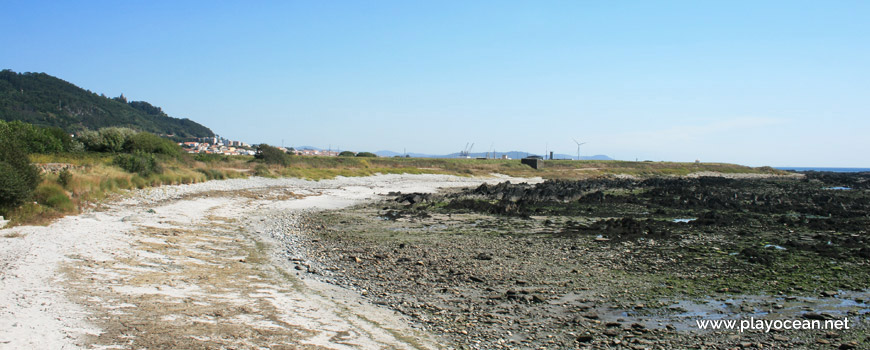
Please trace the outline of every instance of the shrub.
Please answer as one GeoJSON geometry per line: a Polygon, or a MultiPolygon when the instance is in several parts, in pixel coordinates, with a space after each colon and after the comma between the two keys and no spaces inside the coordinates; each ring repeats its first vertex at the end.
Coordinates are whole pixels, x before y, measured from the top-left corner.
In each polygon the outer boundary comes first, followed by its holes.
{"type": "Polygon", "coordinates": [[[268,177],[272,175],[268,167],[262,164],[259,164],[255,166],[254,170],[254,174],[255,176],[268,177]]]}
{"type": "Polygon", "coordinates": [[[221,154],[198,153],[193,156],[194,160],[199,161],[206,163],[210,163],[219,161],[224,162],[229,162],[229,156],[221,154]]]}
{"type": "Polygon", "coordinates": [[[117,153],[123,151],[126,143],[132,136],[136,134],[134,130],[127,128],[112,127],[110,128],[104,128],[97,131],[85,131],[79,134],[78,139],[84,144],[86,149],[90,151],[101,152],[108,152],[117,153]]]}
{"type": "Polygon", "coordinates": [[[339,153],[339,156],[344,157],[352,157],[356,155],[354,152],[350,151],[343,151],[339,153]]]}
{"type": "Polygon", "coordinates": [[[260,144],[257,149],[257,152],[254,158],[260,160],[268,164],[288,165],[290,161],[289,156],[282,150],[267,144],[260,144]]]}
{"type": "Polygon", "coordinates": [[[181,148],[175,143],[168,139],[163,138],[148,132],[141,132],[129,136],[124,143],[123,147],[123,151],[129,153],[134,153],[139,152],[148,153],[163,154],[171,156],[177,156],[181,154],[181,148]]]}
{"type": "Polygon", "coordinates": [[[116,156],[113,163],[129,173],[135,173],[141,175],[142,177],[146,177],[152,174],[157,174],[162,173],[163,169],[156,159],[153,154],[152,154],[138,152],[133,154],[121,154],[116,156]]]}
{"type": "Polygon", "coordinates": [[[29,200],[33,192],[41,180],[39,170],[31,164],[27,155],[16,142],[10,140],[10,136],[2,130],[0,130],[0,163],[0,212],[4,212],[29,200]]]}
{"type": "Polygon", "coordinates": [[[216,179],[221,180],[226,178],[225,174],[221,171],[216,169],[208,169],[198,168],[197,171],[205,175],[207,180],[209,180],[216,179]]]}
{"type": "Polygon", "coordinates": [[[360,152],[356,154],[356,157],[377,157],[377,155],[373,153],[369,152],[360,152]]]}
{"type": "Polygon", "coordinates": [[[139,189],[144,189],[147,185],[147,184],[146,180],[142,177],[138,175],[134,175],[131,179],[130,181],[132,185],[133,186],[139,189]]]}
{"type": "Polygon", "coordinates": [[[34,196],[37,202],[54,209],[61,211],[71,211],[75,210],[74,204],[65,192],[63,188],[56,184],[43,184],[38,187],[34,193],[34,196]]]}
{"type": "Polygon", "coordinates": [[[43,128],[19,121],[5,122],[0,120],[0,134],[4,134],[4,145],[12,142],[16,143],[23,152],[32,153],[54,153],[64,151],[63,141],[53,135],[55,134],[48,128],[43,128]]]}
{"type": "Polygon", "coordinates": [[[66,168],[63,168],[58,174],[58,183],[65,188],[67,188],[71,181],[73,176],[71,172],[66,168]]]}

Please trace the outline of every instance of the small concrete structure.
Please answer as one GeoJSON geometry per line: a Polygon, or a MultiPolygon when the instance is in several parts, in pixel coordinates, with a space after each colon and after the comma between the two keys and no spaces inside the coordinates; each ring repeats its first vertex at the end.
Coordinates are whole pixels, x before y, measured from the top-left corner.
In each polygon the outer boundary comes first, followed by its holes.
{"type": "Polygon", "coordinates": [[[529,166],[535,169],[538,169],[543,166],[543,161],[542,159],[532,158],[523,158],[522,160],[521,158],[521,163],[529,166]]]}
{"type": "Polygon", "coordinates": [[[4,228],[7,224],[10,221],[8,220],[4,220],[4,217],[2,216],[0,216],[0,229],[4,228]]]}

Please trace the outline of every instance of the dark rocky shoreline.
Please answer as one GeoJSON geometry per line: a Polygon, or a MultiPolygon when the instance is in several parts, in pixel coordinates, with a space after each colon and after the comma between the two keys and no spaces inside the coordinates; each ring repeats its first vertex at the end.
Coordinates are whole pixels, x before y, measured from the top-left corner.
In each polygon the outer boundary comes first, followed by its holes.
{"type": "Polygon", "coordinates": [[[866,322],[869,279],[870,175],[814,173],[802,179],[659,178],[642,180],[598,179],[579,181],[549,181],[535,186],[505,183],[439,194],[393,194],[385,202],[310,215],[298,240],[306,248],[298,266],[310,275],[356,289],[378,304],[386,305],[410,317],[414,322],[445,339],[446,348],[598,348],[602,349],[741,348],[862,348],[868,345],[866,322]],[[749,317],[776,319],[849,318],[856,327],[847,331],[782,331],[776,332],[700,331],[694,323],[697,319],[749,317]]]}

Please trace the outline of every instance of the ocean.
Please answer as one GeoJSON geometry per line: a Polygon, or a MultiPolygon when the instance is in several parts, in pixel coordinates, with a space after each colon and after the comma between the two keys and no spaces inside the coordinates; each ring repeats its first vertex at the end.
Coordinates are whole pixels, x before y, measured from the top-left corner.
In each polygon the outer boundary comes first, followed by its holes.
{"type": "Polygon", "coordinates": [[[773,167],[781,170],[804,171],[834,172],[846,173],[855,172],[870,172],[870,168],[843,168],[821,167],[773,167]]]}

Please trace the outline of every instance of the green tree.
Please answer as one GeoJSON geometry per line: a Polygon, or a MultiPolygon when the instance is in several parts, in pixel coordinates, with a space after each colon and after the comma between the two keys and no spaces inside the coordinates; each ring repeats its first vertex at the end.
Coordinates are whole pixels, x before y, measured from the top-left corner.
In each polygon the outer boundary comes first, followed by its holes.
{"type": "Polygon", "coordinates": [[[141,132],[130,136],[125,141],[123,147],[124,152],[131,153],[139,152],[159,154],[163,154],[171,156],[176,156],[180,155],[182,151],[179,145],[169,140],[147,132],[141,132]]]}
{"type": "Polygon", "coordinates": [[[369,152],[360,152],[356,154],[356,157],[377,157],[377,155],[373,153],[369,152]]]}
{"type": "Polygon", "coordinates": [[[288,155],[282,150],[267,144],[261,144],[257,146],[257,151],[254,158],[269,164],[289,165],[290,161],[289,155],[288,155]]]}
{"type": "Polygon", "coordinates": [[[343,151],[339,153],[339,156],[344,157],[352,157],[356,155],[354,152],[350,151],[343,151]]]}
{"type": "Polygon", "coordinates": [[[0,173],[0,212],[4,213],[30,199],[41,179],[38,169],[30,163],[29,157],[20,144],[7,130],[0,130],[0,173]]]}

